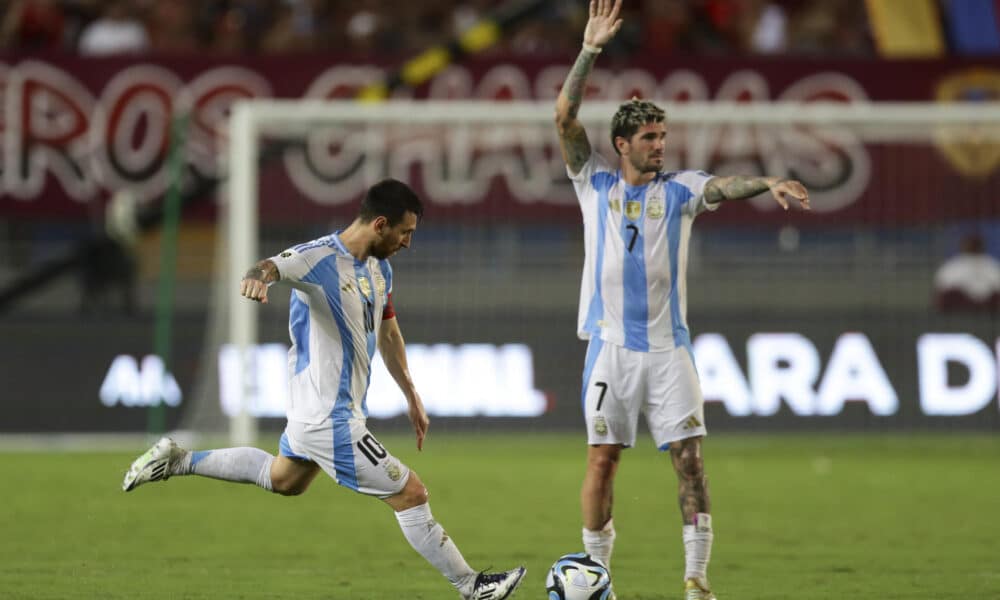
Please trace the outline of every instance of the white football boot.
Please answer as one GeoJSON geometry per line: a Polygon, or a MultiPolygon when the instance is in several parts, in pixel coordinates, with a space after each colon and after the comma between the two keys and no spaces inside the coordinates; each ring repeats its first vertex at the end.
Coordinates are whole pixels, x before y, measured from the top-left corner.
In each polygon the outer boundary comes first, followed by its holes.
{"type": "Polygon", "coordinates": [[[500,600],[510,597],[519,585],[527,569],[522,566],[505,572],[493,573],[482,572],[478,574],[471,594],[465,600],[500,600]]]}
{"type": "Polygon", "coordinates": [[[162,437],[161,439],[133,462],[125,475],[122,485],[122,489],[127,492],[141,485],[149,482],[165,480],[171,476],[171,468],[175,465],[184,457],[185,451],[178,446],[170,437],[162,437]]]}

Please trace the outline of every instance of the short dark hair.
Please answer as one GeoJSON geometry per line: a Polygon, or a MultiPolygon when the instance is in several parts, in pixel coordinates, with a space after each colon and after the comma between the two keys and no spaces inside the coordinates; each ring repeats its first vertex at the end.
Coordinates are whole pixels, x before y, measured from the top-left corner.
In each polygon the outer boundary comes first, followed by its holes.
{"type": "Polygon", "coordinates": [[[645,124],[665,122],[666,118],[664,110],[649,101],[635,98],[621,105],[612,118],[611,129],[611,137],[612,145],[616,153],[620,155],[614,140],[618,137],[630,138],[645,124]]]}
{"type": "Polygon", "coordinates": [[[362,201],[358,215],[362,222],[370,222],[380,216],[385,217],[390,227],[394,226],[401,222],[406,212],[413,212],[419,220],[423,214],[423,209],[421,201],[414,191],[407,184],[392,178],[387,178],[370,187],[362,201]]]}

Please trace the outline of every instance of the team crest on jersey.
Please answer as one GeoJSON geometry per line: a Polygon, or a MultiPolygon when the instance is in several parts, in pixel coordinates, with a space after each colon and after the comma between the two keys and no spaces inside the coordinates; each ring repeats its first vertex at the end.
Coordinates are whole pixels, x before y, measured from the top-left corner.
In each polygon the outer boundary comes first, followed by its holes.
{"type": "Polygon", "coordinates": [[[621,212],[621,198],[614,198],[609,200],[610,209],[614,212],[619,213],[621,212]]]}
{"type": "Polygon", "coordinates": [[[386,473],[390,480],[394,482],[399,480],[402,475],[402,471],[399,465],[394,461],[386,462],[384,466],[386,473]]]}
{"type": "Polygon", "coordinates": [[[663,200],[658,198],[652,198],[647,205],[646,214],[650,219],[659,219],[663,217],[665,213],[665,206],[663,200]]]}
{"type": "Polygon", "coordinates": [[[362,293],[365,297],[369,297],[371,294],[371,284],[367,278],[362,276],[358,278],[358,282],[359,288],[362,293]]]}
{"type": "Polygon", "coordinates": [[[594,433],[601,436],[608,434],[608,428],[606,420],[603,416],[598,416],[594,418],[593,425],[594,433]]]}
{"type": "Polygon", "coordinates": [[[642,207],[641,202],[637,201],[627,201],[625,204],[625,215],[628,219],[633,220],[637,220],[640,216],[642,211],[642,207]]]}

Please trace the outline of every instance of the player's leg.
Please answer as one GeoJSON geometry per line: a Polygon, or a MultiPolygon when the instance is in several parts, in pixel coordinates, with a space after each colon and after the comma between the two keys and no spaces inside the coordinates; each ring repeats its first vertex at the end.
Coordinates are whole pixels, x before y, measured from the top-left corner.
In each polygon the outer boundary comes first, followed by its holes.
{"type": "Polygon", "coordinates": [[[297,455],[290,447],[287,434],[283,434],[279,444],[279,456],[274,456],[258,448],[240,447],[198,451],[185,450],[168,437],[162,438],[142,455],[133,462],[123,481],[123,490],[129,491],[145,483],[167,479],[172,476],[195,475],[239,483],[251,483],[266,490],[285,495],[297,495],[303,493],[319,471],[319,467],[306,457],[297,455]]]}
{"type": "Polygon", "coordinates": [[[649,399],[644,408],[653,438],[660,450],[669,450],[673,466],[678,482],[678,498],[683,527],[682,531],[685,550],[685,589],[688,600],[706,600],[714,598],[708,585],[707,572],[713,538],[708,483],[701,451],[701,441],[705,433],[703,401],[695,367],[689,349],[684,346],[668,352],[649,354],[648,389],[649,399]]]}
{"type": "Polygon", "coordinates": [[[622,445],[598,445],[588,447],[587,466],[581,490],[581,508],[583,520],[582,534],[585,551],[593,557],[600,559],[609,568],[616,533],[614,529],[612,516],[613,500],[613,485],[622,450],[622,445]]]}
{"type": "Polygon", "coordinates": [[[469,566],[454,542],[432,515],[428,500],[427,489],[415,472],[410,471],[405,484],[397,494],[382,498],[394,511],[404,536],[414,549],[445,576],[464,598],[471,600],[508,598],[518,586],[525,572],[523,567],[500,573],[477,572],[469,566]]]}
{"type": "Polygon", "coordinates": [[[614,481],[623,448],[632,446],[635,441],[639,402],[642,398],[641,387],[643,382],[641,354],[595,339],[589,343],[584,372],[582,397],[589,444],[586,471],[581,489],[581,509],[583,521],[582,537],[585,551],[609,567],[616,535],[612,515],[614,481]]]}
{"type": "Polygon", "coordinates": [[[428,493],[421,479],[387,450],[367,428],[364,419],[329,420],[317,425],[290,424],[286,432],[295,452],[312,460],[339,484],[360,493],[379,498],[393,508],[404,536],[414,549],[444,575],[465,598],[499,600],[511,594],[523,575],[524,568],[501,574],[478,573],[469,566],[454,543],[433,516],[427,501],[428,493]]]}
{"type": "Polygon", "coordinates": [[[671,444],[670,451],[673,464],[678,480],[678,497],[683,523],[683,537],[685,549],[685,587],[688,600],[707,600],[715,598],[710,589],[707,578],[707,570],[714,536],[710,513],[710,499],[707,479],[704,468],[701,449],[701,436],[681,440],[671,444]]]}
{"type": "Polygon", "coordinates": [[[310,460],[279,455],[273,462],[270,471],[272,489],[275,493],[286,496],[295,496],[304,493],[320,471],[319,466],[310,460]]]}
{"type": "Polygon", "coordinates": [[[463,595],[468,596],[475,582],[476,571],[469,566],[455,544],[442,527],[433,517],[428,501],[428,493],[422,481],[415,472],[410,471],[403,487],[396,494],[380,498],[393,509],[404,536],[413,548],[448,579],[463,595]]]}

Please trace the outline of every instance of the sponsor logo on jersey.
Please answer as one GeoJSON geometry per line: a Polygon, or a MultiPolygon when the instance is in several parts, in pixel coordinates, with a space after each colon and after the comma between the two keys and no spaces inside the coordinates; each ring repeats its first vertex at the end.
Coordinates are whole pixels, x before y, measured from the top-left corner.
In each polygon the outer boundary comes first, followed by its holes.
{"type": "Polygon", "coordinates": [[[633,220],[637,220],[640,216],[642,211],[642,207],[641,202],[637,201],[627,201],[625,205],[625,215],[628,219],[633,220]]]}
{"type": "Polygon", "coordinates": [[[621,198],[614,198],[609,200],[610,209],[614,212],[619,213],[621,212],[621,198]]]}
{"type": "Polygon", "coordinates": [[[684,423],[683,429],[686,430],[693,429],[701,427],[701,422],[694,416],[690,416],[684,423]]]}
{"type": "Polygon", "coordinates": [[[381,275],[377,274],[374,276],[375,284],[375,288],[378,296],[382,297],[385,293],[386,289],[386,281],[381,275]]]}

